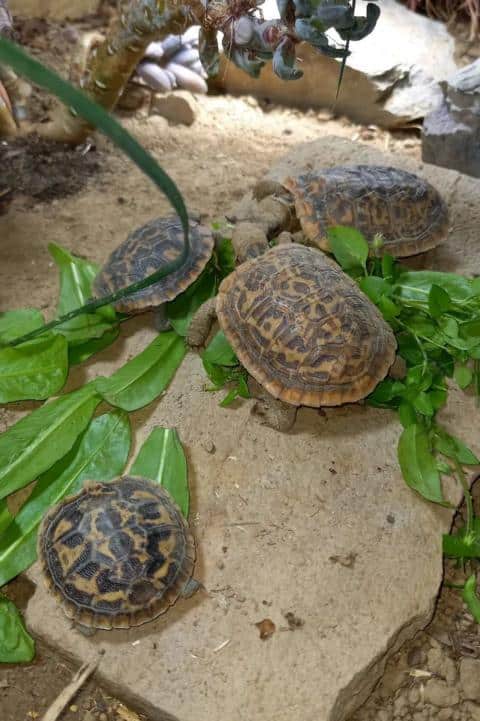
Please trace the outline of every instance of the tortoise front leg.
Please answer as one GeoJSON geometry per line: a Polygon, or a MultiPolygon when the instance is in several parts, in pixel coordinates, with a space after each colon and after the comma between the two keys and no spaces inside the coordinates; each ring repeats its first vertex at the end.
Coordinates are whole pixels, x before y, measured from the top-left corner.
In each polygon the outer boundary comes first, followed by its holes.
{"type": "Polygon", "coordinates": [[[253,378],[249,376],[248,383],[248,387],[250,394],[256,401],[251,412],[259,418],[261,423],[275,430],[282,432],[288,432],[293,426],[296,419],[297,407],[283,402],[274,398],[253,378]]]}
{"type": "Polygon", "coordinates": [[[213,324],[216,319],[216,299],[214,296],[203,303],[192,318],[186,337],[186,343],[190,348],[195,349],[204,346],[209,335],[213,324]]]}
{"type": "Polygon", "coordinates": [[[154,324],[155,328],[159,333],[167,331],[171,329],[171,324],[168,318],[167,313],[166,305],[167,304],[163,303],[155,308],[154,309],[154,324]]]}

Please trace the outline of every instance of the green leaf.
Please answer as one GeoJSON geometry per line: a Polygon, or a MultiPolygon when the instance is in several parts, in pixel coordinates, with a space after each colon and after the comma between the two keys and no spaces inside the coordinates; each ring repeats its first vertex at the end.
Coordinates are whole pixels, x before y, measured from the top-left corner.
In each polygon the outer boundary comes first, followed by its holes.
{"type": "Polygon", "coordinates": [[[429,296],[433,285],[436,285],[448,293],[449,297],[453,303],[465,300],[471,296],[471,284],[469,280],[462,276],[451,273],[446,273],[434,271],[404,271],[398,276],[397,281],[394,287],[395,294],[405,306],[421,307],[425,310],[429,310],[429,296]]]}
{"type": "Polygon", "coordinates": [[[475,574],[472,574],[467,580],[464,585],[462,596],[464,602],[467,606],[474,619],[478,623],[480,623],[480,600],[477,595],[476,590],[477,583],[475,574]]]}
{"type": "Polygon", "coordinates": [[[0,502],[0,538],[5,531],[13,520],[13,516],[9,511],[6,499],[2,499],[0,502]]]}
{"type": "Polygon", "coordinates": [[[408,401],[404,401],[399,405],[398,409],[400,421],[403,427],[406,428],[417,423],[417,416],[413,407],[408,401]]]}
{"type": "Polygon", "coordinates": [[[234,366],[238,365],[238,360],[223,332],[224,331],[218,331],[202,354],[202,360],[215,365],[226,366],[234,366]]]}
{"type": "Polygon", "coordinates": [[[464,443],[454,436],[447,433],[444,429],[437,427],[436,430],[434,440],[435,449],[445,456],[456,460],[463,465],[479,465],[480,461],[476,456],[464,443]]]}
{"type": "Polygon", "coordinates": [[[230,274],[236,268],[236,259],[234,247],[230,238],[223,238],[217,246],[216,254],[218,267],[222,278],[230,274]]]}
{"type": "Polygon", "coordinates": [[[478,529],[473,529],[468,535],[465,526],[455,534],[443,534],[443,554],[449,557],[462,559],[471,558],[480,558],[480,539],[478,533],[478,529]]]}
{"type": "Polygon", "coordinates": [[[185,355],[186,351],[184,340],[172,331],[162,333],[153,340],[146,349],[114,373],[108,378],[99,378],[94,381],[96,389],[107,402],[128,411],[137,410],[154,400],[169,384],[185,355]]]}
{"type": "Polygon", "coordinates": [[[171,495],[179,506],[186,519],[189,512],[189,494],[187,464],[185,454],[176,429],[158,427],[153,429],[149,436],[142,446],[132,466],[130,474],[147,478],[162,485],[171,495]]]}
{"type": "Polygon", "coordinates": [[[428,305],[430,313],[434,318],[440,318],[445,313],[451,309],[452,305],[451,299],[447,291],[438,285],[432,284],[428,297],[428,305]]]}
{"type": "Polygon", "coordinates": [[[130,445],[130,427],[128,415],[122,411],[116,410],[95,418],[70,451],[45,473],[40,476],[31,494],[11,523],[4,535],[0,537],[0,586],[6,583],[31,565],[36,560],[36,537],[39,524],[48,509],[60,501],[63,497],[73,495],[80,491],[85,481],[107,481],[121,474],[127,461],[130,445]]]}
{"type": "Polygon", "coordinates": [[[415,386],[416,389],[420,391],[425,391],[429,389],[433,380],[433,375],[431,370],[423,364],[419,364],[408,369],[406,380],[406,384],[409,386],[415,386]]]}
{"type": "Polygon", "coordinates": [[[421,414],[425,416],[430,417],[434,415],[434,409],[430,400],[429,395],[423,391],[419,391],[421,392],[417,392],[413,400],[413,405],[416,410],[421,414]]]}
{"type": "Polygon", "coordinates": [[[373,303],[378,304],[383,295],[389,297],[392,293],[393,287],[390,282],[382,278],[375,276],[368,276],[360,278],[359,285],[361,289],[370,299],[373,303]]]}
{"type": "Polygon", "coordinates": [[[114,327],[111,331],[107,331],[99,339],[92,339],[80,344],[69,345],[68,350],[68,357],[70,366],[82,363],[95,354],[112,344],[118,337],[120,332],[119,327],[114,327]]]}
{"type": "Polygon", "coordinates": [[[186,336],[189,327],[193,316],[200,306],[207,300],[215,295],[217,288],[217,281],[215,269],[213,264],[209,263],[201,275],[187,290],[172,301],[166,304],[167,312],[167,316],[172,326],[176,333],[182,336],[186,336]]]}
{"type": "Polygon", "coordinates": [[[382,314],[385,320],[388,322],[392,321],[401,314],[401,308],[388,297],[384,295],[379,298],[378,303],[378,307],[382,314]]]}
{"type": "Polygon", "coordinates": [[[391,378],[387,378],[378,384],[372,393],[368,397],[369,404],[381,407],[397,408],[398,404],[398,399],[402,396],[406,386],[400,381],[391,378]],[[396,401],[393,404],[392,401],[396,401]]]}
{"type": "Polygon", "coordinates": [[[23,622],[18,611],[13,603],[3,595],[0,595],[0,663],[27,663],[33,660],[35,653],[35,645],[33,640],[24,627],[23,622]]]}
{"type": "Polygon", "coordinates": [[[398,273],[394,257],[388,254],[384,254],[381,259],[381,270],[383,278],[390,281],[394,280],[398,273]]]}
{"type": "Polygon", "coordinates": [[[50,467],[60,458],[68,452],[89,422],[100,399],[93,386],[89,384],[78,390],[56,399],[45,404],[20,420],[0,435],[0,499],[24,486],[50,467]]]}
{"type": "Polygon", "coordinates": [[[430,447],[428,435],[425,429],[419,425],[410,425],[402,431],[398,446],[398,457],[403,476],[407,484],[421,495],[428,500],[439,503],[444,503],[439,473],[436,467],[435,458],[430,447]]]}
{"type": "MultiPolygon", "coordinates": [[[[100,268],[94,263],[72,255],[65,249],[51,242],[48,247],[51,255],[60,271],[60,292],[57,315],[61,316],[85,304],[92,297],[92,283],[100,268]]],[[[93,338],[99,338],[105,333],[112,330],[112,326],[116,324],[116,314],[112,306],[105,306],[94,313],[84,314],[58,326],[55,331],[67,337],[70,344],[81,343],[93,338]]]]}
{"type": "Polygon", "coordinates": [[[341,267],[345,270],[349,270],[360,267],[365,269],[369,251],[368,244],[363,235],[356,229],[344,226],[337,226],[328,229],[327,233],[330,250],[341,267]]]}
{"type": "Polygon", "coordinates": [[[64,385],[68,371],[68,349],[66,339],[61,336],[56,336],[49,334],[31,342],[26,343],[13,348],[6,348],[0,349],[0,402],[5,403],[22,400],[43,400],[57,393],[64,385]]]}
{"type": "Polygon", "coordinates": [[[0,313],[0,342],[6,343],[21,335],[23,335],[43,325],[44,321],[43,315],[38,310],[32,309],[21,309],[0,313]]]}
{"type": "Polygon", "coordinates": [[[467,366],[456,364],[454,371],[454,379],[460,388],[463,389],[467,388],[471,383],[473,379],[473,373],[471,369],[467,366]]]}

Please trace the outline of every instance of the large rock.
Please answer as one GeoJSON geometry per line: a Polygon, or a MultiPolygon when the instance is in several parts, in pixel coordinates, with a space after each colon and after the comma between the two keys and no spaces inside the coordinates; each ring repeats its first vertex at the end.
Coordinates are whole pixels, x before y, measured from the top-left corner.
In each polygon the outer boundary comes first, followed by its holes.
{"type": "Polygon", "coordinates": [[[441,83],[443,94],[438,107],[426,116],[424,122],[422,140],[422,157],[427,162],[453,169],[480,178],[480,59],[458,71],[446,82],[441,83]]]}
{"type": "MultiPolygon", "coordinates": [[[[196,573],[206,590],[177,605],[154,623],[126,632],[102,632],[90,639],[75,632],[41,582],[38,566],[29,575],[38,584],[25,614],[31,629],[78,660],[90,659],[95,650],[105,649],[99,673],[107,685],[149,712],[151,718],[160,721],[342,721],[365,700],[392,653],[430,619],[442,576],[441,534],[449,529],[451,516],[447,510],[424,502],[404,485],[395,453],[401,426],[391,413],[358,405],[327,410],[326,415],[302,408],[293,432],[283,435],[261,426],[250,416],[250,401],[225,409],[218,407],[219,396],[204,392],[205,377],[198,357],[189,355],[163,399],[136,414],[136,449],[155,424],[177,427],[187,450],[192,494],[192,524],[198,543],[199,556],[196,573]],[[256,624],[267,617],[276,624],[275,634],[262,641],[256,624]],[[289,630],[288,612],[304,622],[289,630]]],[[[387,157],[366,147],[333,137],[305,145],[279,162],[280,174],[308,161],[331,165],[340,162],[394,162],[408,169],[417,170],[433,181],[452,203],[453,219],[472,223],[471,230],[455,229],[441,253],[428,253],[425,262],[434,266],[480,270],[478,238],[480,182],[442,169],[416,165],[410,160],[387,157]]],[[[146,345],[153,334],[148,318],[139,318],[122,326],[122,341],[98,356],[95,363],[74,371],[72,382],[97,374],[107,374],[146,345]]],[[[442,420],[467,442],[478,448],[474,399],[455,392],[442,420]]]]}
{"type": "MultiPolygon", "coordinates": [[[[338,100],[335,100],[340,68],[339,62],[318,53],[310,46],[303,44],[298,47],[299,64],[305,74],[302,79],[294,81],[283,81],[274,75],[270,63],[263,69],[259,79],[252,79],[222,56],[221,69],[215,84],[232,93],[252,95],[290,106],[305,108],[335,108],[336,112],[364,124],[376,124],[386,127],[401,126],[418,119],[437,106],[442,96],[438,83],[452,74],[457,69],[453,57],[455,43],[443,24],[412,12],[394,0],[382,0],[380,18],[374,31],[366,38],[350,45],[353,54],[349,57],[338,100]]],[[[278,17],[275,0],[268,0],[261,6],[266,19],[278,17]]]]}

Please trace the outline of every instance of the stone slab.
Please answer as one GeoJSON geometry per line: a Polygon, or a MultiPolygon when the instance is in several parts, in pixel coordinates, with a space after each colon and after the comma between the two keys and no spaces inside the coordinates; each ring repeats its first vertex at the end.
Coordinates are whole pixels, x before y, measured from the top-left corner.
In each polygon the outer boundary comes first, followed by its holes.
{"type": "MultiPolygon", "coordinates": [[[[105,650],[99,673],[106,684],[150,713],[153,721],[342,721],[365,700],[392,652],[430,619],[442,575],[441,534],[449,528],[451,514],[421,500],[403,484],[395,455],[400,426],[389,412],[358,406],[327,410],[325,414],[302,408],[292,433],[282,435],[260,425],[251,417],[249,400],[223,410],[218,405],[219,396],[203,392],[205,379],[198,357],[189,354],[163,399],[134,414],[135,451],[155,424],[177,426],[188,455],[192,500],[191,521],[198,544],[197,576],[206,588],[188,601],[180,602],[159,620],[135,630],[99,633],[88,639],[73,630],[41,583],[37,565],[28,573],[37,586],[26,611],[28,627],[80,662],[100,648],[105,650]],[[277,625],[275,634],[263,642],[254,624],[268,617],[277,625]],[[284,614],[292,611],[304,624],[290,632],[284,614]]],[[[76,369],[69,382],[73,386],[81,378],[108,373],[144,347],[154,333],[150,316],[124,324],[121,340],[86,368],[76,369]]],[[[480,182],[439,168],[415,166],[443,191],[453,208],[453,219],[478,225],[480,182]]],[[[333,137],[300,146],[299,154],[313,162],[394,162],[369,148],[333,137]]],[[[479,271],[478,230],[455,230],[443,250],[424,257],[427,265],[479,271]]],[[[473,399],[455,392],[442,419],[476,448],[473,399]]],[[[398,158],[397,164],[415,169],[413,162],[398,158]]],[[[295,161],[287,159],[282,164],[292,169],[295,161]]]]}

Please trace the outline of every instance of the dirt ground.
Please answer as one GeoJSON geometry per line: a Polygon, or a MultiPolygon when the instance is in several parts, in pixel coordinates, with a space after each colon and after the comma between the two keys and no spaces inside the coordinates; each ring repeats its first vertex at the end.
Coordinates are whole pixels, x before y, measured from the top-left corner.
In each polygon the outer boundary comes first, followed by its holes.
{"type": "MultiPolygon", "coordinates": [[[[24,306],[39,307],[52,314],[57,290],[57,277],[46,247],[52,239],[100,263],[133,227],[167,210],[167,203],[145,178],[103,138],[97,137],[92,149],[59,150],[44,143],[19,141],[0,145],[1,185],[9,187],[11,202],[0,220],[0,310],[24,306]],[[30,223],[32,242],[25,248],[15,243],[15,224],[30,223]],[[67,238],[55,235],[58,213],[71,219],[71,235],[67,238]],[[118,231],[102,233],[104,227],[116,227],[118,231]]],[[[420,158],[419,131],[390,133],[375,127],[359,127],[326,111],[304,113],[260,104],[251,98],[237,99],[220,96],[197,98],[195,123],[190,127],[169,125],[163,118],[140,111],[135,117],[123,116],[124,125],[151,151],[179,186],[190,208],[212,219],[219,216],[265,172],[271,162],[295,144],[324,135],[336,135],[373,144],[379,148],[420,158]]],[[[480,687],[477,698],[465,686],[462,665],[465,659],[480,665],[480,637],[453,589],[444,586],[433,623],[393,659],[370,701],[355,716],[353,721],[390,721],[394,719],[472,721],[480,718],[480,687]],[[425,698],[424,682],[432,676],[439,679],[440,689],[435,698],[425,698]]],[[[73,675],[74,668],[54,651],[38,641],[36,660],[29,666],[0,667],[0,718],[4,721],[27,721],[40,717],[73,675]]],[[[20,39],[36,55],[63,71],[66,57],[81,29],[101,24],[111,15],[108,4],[102,15],[75,26],[34,21],[19,23],[20,39]]],[[[62,721],[136,721],[145,719],[89,681],[61,716],[62,721]]],[[[27,582],[19,578],[7,588],[7,594],[23,608],[31,592],[27,582]]],[[[31,105],[38,120],[47,117],[52,101],[35,92],[31,105]]],[[[3,431],[10,419],[9,409],[0,410],[0,426],[3,431]]],[[[449,578],[455,579],[455,569],[448,569],[449,578]]]]}

